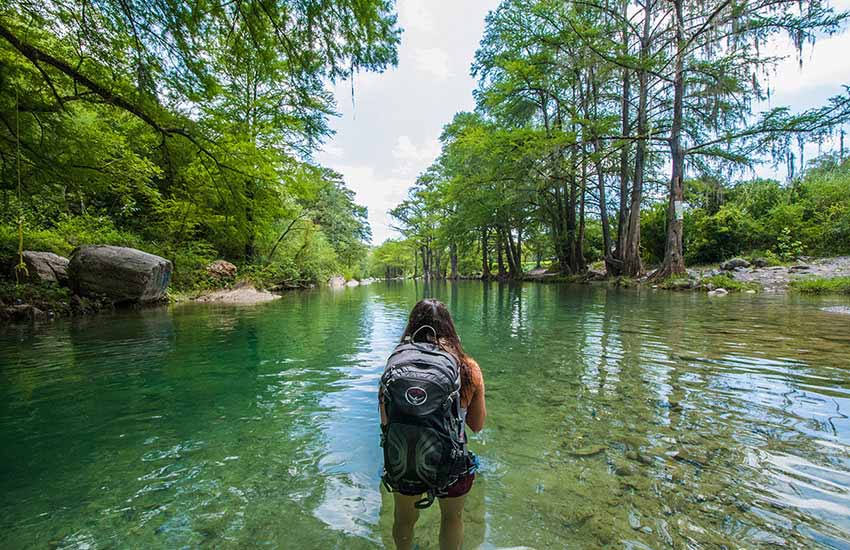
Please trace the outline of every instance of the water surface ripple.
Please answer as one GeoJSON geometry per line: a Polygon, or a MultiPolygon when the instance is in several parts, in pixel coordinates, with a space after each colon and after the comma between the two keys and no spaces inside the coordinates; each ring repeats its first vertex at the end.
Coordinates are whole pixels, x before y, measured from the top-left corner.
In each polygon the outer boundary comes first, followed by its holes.
{"type": "MultiPolygon", "coordinates": [[[[471,439],[484,467],[467,502],[466,547],[599,548],[850,548],[850,319],[820,309],[841,302],[778,296],[729,296],[712,300],[704,295],[531,284],[508,285],[472,283],[386,283],[362,288],[293,293],[276,302],[247,308],[193,305],[118,314],[36,327],[8,327],[0,331],[0,489],[0,548],[168,548],[183,547],[362,548],[391,547],[392,499],[380,489],[376,388],[385,358],[402,331],[410,306],[424,295],[439,297],[453,309],[466,350],[479,360],[486,376],[489,415],[486,429],[471,439]]],[[[437,511],[424,512],[417,531],[421,549],[436,548],[437,511]]]]}

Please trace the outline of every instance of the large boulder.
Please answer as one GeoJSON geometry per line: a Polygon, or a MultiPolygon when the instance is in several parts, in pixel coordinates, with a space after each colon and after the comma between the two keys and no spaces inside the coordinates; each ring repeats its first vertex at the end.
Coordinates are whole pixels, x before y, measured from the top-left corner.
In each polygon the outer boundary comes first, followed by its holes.
{"type": "Polygon", "coordinates": [[[23,251],[23,260],[28,272],[30,280],[44,282],[48,282],[60,284],[66,284],[68,280],[68,271],[69,259],[50,252],[28,251],[23,251]]]}
{"type": "Polygon", "coordinates": [[[237,272],[237,266],[224,260],[217,260],[208,265],[206,269],[209,275],[214,278],[220,280],[235,279],[237,272]]]}
{"type": "Polygon", "coordinates": [[[727,271],[732,271],[738,268],[745,268],[751,266],[750,262],[745,259],[741,258],[734,258],[721,264],[720,269],[727,271]]]}
{"type": "Polygon", "coordinates": [[[164,298],[172,273],[172,263],[164,258],[135,249],[115,246],[84,246],[75,250],[71,257],[68,270],[71,287],[76,293],[85,296],[104,295],[114,302],[137,302],[141,303],[158,301],[164,298]]]}
{"type": "Polygon", "coordinates": [[[340,276],[333,276],[329,281],[329,286],[332,288],[341,288],[346,285],[346,281],[344,277],[340,276]]]}

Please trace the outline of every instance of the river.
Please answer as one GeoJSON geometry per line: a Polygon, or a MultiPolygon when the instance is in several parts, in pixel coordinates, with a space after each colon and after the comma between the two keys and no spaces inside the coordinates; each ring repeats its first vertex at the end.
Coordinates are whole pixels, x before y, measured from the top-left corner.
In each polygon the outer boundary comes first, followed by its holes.
{"type": "MultiPolygon", "coordinates": [[[[483,466],[466,506],[466,547],[599,548],[850,548],[850,318],[820,310],[843,302],[778,295],[708,297],[703,294],[536,284],[407,283],[289,293],[276,302],[255,306],[188,305],[118,313],[36,327],[8,327],[0,331],[0,490],[0,548],[172,548],[183,547],[360,548],[391,547],[392,499],[381,491],[376,388],[385,358],[400,335],[412,303],[426,295],[446,301],[454,315],[466,350],[479,361],[485,374],[489,415],[486,429],[470,438],[483,466]]],[[[426,510],[416,530],[421,549],[436,548],[439,513],[426,510]]]]}

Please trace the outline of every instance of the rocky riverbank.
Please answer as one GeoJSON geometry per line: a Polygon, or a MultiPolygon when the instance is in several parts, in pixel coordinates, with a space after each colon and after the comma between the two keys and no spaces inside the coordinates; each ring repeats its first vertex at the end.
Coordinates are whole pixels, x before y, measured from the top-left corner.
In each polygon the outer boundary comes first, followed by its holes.
{"type": "Polygon", "coordinates": [[[672,279],[660,282],[652,282],[652,271],[637,279],[618,277],[608,277],[604,271],[591,269],[580,275],[566,276],[543,269],[530,270],[525,275],[523,280],[552,283],[568,283],[605,284],[625,287],[647,285],[657,289],[685,291],[689,290],[704,291],[719,295],[732,291],[781,293],[789,291],[794,282],[810,279],[834,279],[850,277],[850,256],[827,258],[801,258],[796,262],[785,265],[769,265],[767,261],[756,258],[751,261],[743,258],[734,258],[722,264],[690,268],[686,277],[672,279]]]}
{"type": "Polygon", "coordinates": [[[762,262],[745,260],[738,258],[712,268],[698,268],[689,270],[690,277],[703,278],[725,274],[738,282],[758,284],[764,292],[783,292],[788,290],[790,283],[796,280],[814,277],[825,278],[850,277],[850,257],[841,257],[812,259],[803,257],[800,261],[789,265],[769,266],[762,262]]]}

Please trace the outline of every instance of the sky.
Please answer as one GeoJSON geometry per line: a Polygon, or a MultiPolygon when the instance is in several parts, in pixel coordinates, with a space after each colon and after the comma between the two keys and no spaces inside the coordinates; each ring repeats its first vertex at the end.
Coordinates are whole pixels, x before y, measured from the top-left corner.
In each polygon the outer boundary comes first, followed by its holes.
{"type": "MultiPolygon", "coordinates": [[[[388,211],[402,201],[420,173],[429,166],[439,153],[439,134],[456,112],[472,110],[474,106],[472,92],[477,84],[470,74],[470,67],[484,28],[484,19],[489,11],[497,7],[498,0],[398,0],[399,23],[404,30],[398,52],[398,66],[383,73],[360,73],[351,81],[338,82],[334,87],[340,115],[329,122],[335,134],[315,157],[316,161],[342,174],[346,183],[356,194],[356,201],[368,208],[374,245],[396,235],[388,211]]],[[[790,43],[783,41],[772,46],[773,51],[789,56],[778,65],[770,81],[772,92],[770,101],[755,107],[757,111],[783,105],[799,110],[821,105],[828,97],[843,93],[841,83],[850,84],[850,31],[834,36],[821,38],[812,46],[806,46],[801,69],[790,43]]],[[[758,176],[784,178],[783,170],[765,166],[755,170],[758,176]]],[[[832,5],[838,9],[850,10],[850,0],[835,0],[832,5]]],[[[806,158],[813,158],[819,151],[815,144],[806,148],[806,158]]]]}

